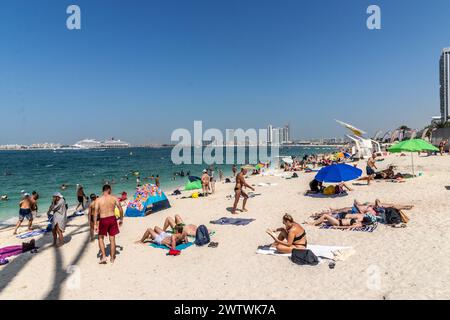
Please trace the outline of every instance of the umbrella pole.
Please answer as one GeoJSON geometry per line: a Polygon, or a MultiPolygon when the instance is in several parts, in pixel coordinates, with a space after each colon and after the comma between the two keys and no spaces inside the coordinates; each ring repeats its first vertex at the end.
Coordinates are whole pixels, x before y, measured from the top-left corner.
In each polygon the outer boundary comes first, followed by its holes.
{"type": "Polygon", "coordinates": [[[413,152],[411,152],[411,156],[412,166],[413,176],[415,177],[414,165],[413,156],[413,152]]]}

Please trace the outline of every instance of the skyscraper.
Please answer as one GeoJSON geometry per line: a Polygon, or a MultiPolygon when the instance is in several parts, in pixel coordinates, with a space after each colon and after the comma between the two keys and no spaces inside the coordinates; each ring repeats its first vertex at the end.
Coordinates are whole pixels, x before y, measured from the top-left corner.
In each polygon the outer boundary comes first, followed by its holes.
{"type": "Polygon", "coordinates": [[[273,127],[272,125],[268,125],[267,132],[267,143],[269,143],[269,144],[273,142],[273,127]]]}
{"type": "Polygon", "coordinates": [[[443,48],[440,59],[440,98],[441,120],[444,121],[449,121],[450,117],[449,116],[449,107],[450,85],[450,48],[443,48]]]}

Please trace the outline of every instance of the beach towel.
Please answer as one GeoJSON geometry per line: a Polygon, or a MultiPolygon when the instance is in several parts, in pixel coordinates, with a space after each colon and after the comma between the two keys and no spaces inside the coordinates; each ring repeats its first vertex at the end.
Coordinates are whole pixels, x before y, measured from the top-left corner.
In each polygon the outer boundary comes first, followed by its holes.
{"type": "Polygon", "coordinates": [[[343,229],[333,228],[333,226],[329,225],[323,225],[319,228],[321,229],[325,229],[344,230],[353,231],[368,232],[372,232],[376,229],[378,224],[374,224],[372,225],[368,225],[361,227],[357,227],[353,228],[343,229]]]}
{"type": "Polygon", "coordinates": [[[223,217],[219,219],[214,221],[210,221],[211,224],[230,225],[243,226],[247,225],[252,222],[256,220],[254,219],[235,218],[231,218],[223,217]]]}
{"type": "MultiPolygon", "coordinates": [[[[342,260],[344,252],[348,251],[353,254],[354,252],[353,247],[336,246],[312,245],[307,245],[307,249],[311,250],[319,259],[319,263],[321,263],[323,259],[335,260],[336,256],[340,258],[337,260],[342,260]]],[[[285,254],[277,253],[275,248],[269,246],[271,245],[267,245],[258,247],[256,254],[268,255],[283,256],[291,257],[291,254],[285,254]]]]}
{"type": "Polygon", "coordinates": [[[37,236],[40,235],[50,232],[51,232],[51,228],[46,228],[48,229],[41,229],[35,230],[25,233],[21,234],[16,236],[16,238],[20,239],[24,239],[37,236]]]}
{"type": "MultiPolygon", "coordinates": [[[[187,243],[184,243],[177,246],[176,249],[177,250],[181,251],[188,248],[192,246],[194,244],[191,242],[187,243]]],[[[166,250],[170,250],[170,248],[164,245],[158,245],[154,243],[152,243],[148,246],[155,248],[166,250]]]]}
{"type": "Polygon", "coordinates": [[[348,195],[348,193],[347,192],[343,192],[339,194],[327,195],[326,195],[322,193],[305,193],[305,196],[307,196],[315,198],[333,198],[344,197],[348,195]]]}

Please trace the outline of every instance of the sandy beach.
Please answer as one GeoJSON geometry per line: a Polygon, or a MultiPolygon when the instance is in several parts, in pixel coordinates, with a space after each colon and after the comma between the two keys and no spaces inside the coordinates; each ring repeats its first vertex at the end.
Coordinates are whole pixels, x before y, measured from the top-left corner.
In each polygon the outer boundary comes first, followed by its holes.
{"type": "MultiPolygon", "coordinates": [[[[0,299],[283,299],[450,299],[450,267],[447,254],[450,250],[449,191],[445,187],[450,185],[450,156],[429,156],[415,156],[416,171],[424,174],[403,183],[374,182],[369,186],[353,181],[353,190],[347,197],[329,198],[312,198],[303,195],[315,173],[299,173],[298,179],[286,179],[281,176],[253,176],[248,179],[249,184],[269,183],[277,185],[255,187],[257,196],[248,201],[248,212],[240,213],[239,217],[257,219],[246,226],[211,225],[209,221],[232,215],[227,210],[234,202],[226,196],[233,194],[234,184],[216,183],[216,194],[206,198],[192,199],[170,198],[172,208],[143,218],[126,218],[117,239],[119,251],[115,264],[98,265],[98,242],[89,242],[87,217],[78,217],[70,221],[65,233],[66,245],[58,249],[53,248],[51,234],[37,237],[38,254],[26,253],[11,259],[10,263],[0,268],[0,299]],[[322,229],[302,224],[306,229],[309,245],[352,246],[356,252],[344,261],[337,261],[335,269],[330,269],[327,262],[313,267],[301,267],[291,262],[288,257],[259,255],[255,253],[258,246],[271,243],[271,238],[264,232],[268,228],[281,227],[281,219],[284,213],[292,214],[298,223],[303,223],[312,213],[326,209],[351,206],[354,199],[373,202],[376,198],[389,202],[415,205],[408,213],[410,220],[406,228],[393,228],[381,224],[373,233],[322,229]],[[191,246],[178,257],[166,256],[166,251],[134,243],[148,227],[162,226],[165,217],[180,214],[187,223],[204,224],[215,233],[211,240],[220,243],[217,248],[191,246]]],[[[394,163],[400,172],[411,173],[411,160],[408,156],[390,155],[377,164],[381,170],[394,163]]],[[[23,243],[12,235],[12,229],[3,227],[0,231],[0,247],[23,243]]],[[[44,228],[46,223],[42,221],[36,225],[44,228]]],[[[40,203],[42,210],[48,204],[40,203]]],[[[365,164],[361,162],[358,167],[364,168],[365,164]]]]}

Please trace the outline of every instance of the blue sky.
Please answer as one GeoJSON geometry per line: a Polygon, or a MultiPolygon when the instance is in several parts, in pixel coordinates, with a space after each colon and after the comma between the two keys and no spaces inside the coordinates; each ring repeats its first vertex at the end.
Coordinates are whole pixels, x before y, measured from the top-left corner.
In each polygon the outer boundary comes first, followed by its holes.
{"type": "Polygon", "coordinates": [[[341,136],[346,132],[334,122],[335,118],[349,122],[371,133],[404,124],[418,128],[429,123],[430,117],[439,114],[439,85],[438,62],[441,49],[450,45],[450,2],[446,0],[421,1],[309,0],[128,0],[42,0],[38,1],[2,0],[0,14],[0,103],[2,112],[0,143],[31,143],[44,141],[71,143],[86,137],[105,138],[114,136],[133,143],[168,142],[173,128],[192,128],[194,120],[203,120],[205,128],[261,128],[268,124],[279,125],[289,122],[295,138],[341,136]],[[69,32],[66,27],[66,9],[71,3],[81,6],[82,30],[69,32]],[[382,30],[371,31],[366,28],[366,9],[371,4],[378,4],[382,11],[382,30]]]}

